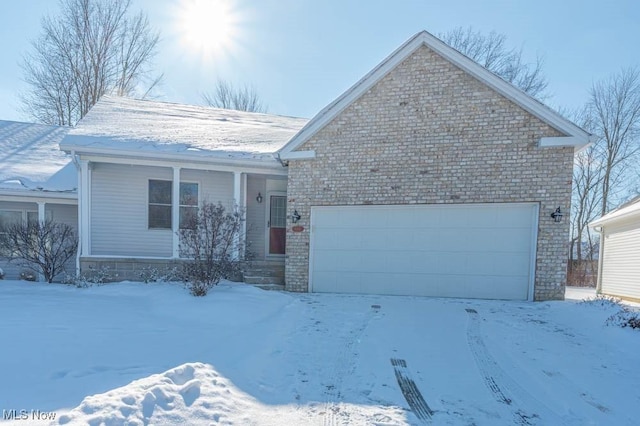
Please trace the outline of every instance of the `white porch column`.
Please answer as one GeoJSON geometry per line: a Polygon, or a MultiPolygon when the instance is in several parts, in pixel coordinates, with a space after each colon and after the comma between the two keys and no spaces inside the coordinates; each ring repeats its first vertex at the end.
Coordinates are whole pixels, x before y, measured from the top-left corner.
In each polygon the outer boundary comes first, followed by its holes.
{"type": "Polygon", "coordinates": [[[83,256],[87,256],[91,254],[90,245],[90,196],[91,184],[89,162],[85,160],[80,160],[80,195],[79,199],[80,219],[80,228],[79,232],[81,237],[81,253],[83,256]]]}
{"type": "MultiPolygon", "coordinates": [[[[37,201],[38,209],[38,221],[41,226],[44,225],[45,221],[45,202],[41,201],[37,201]]],[[[44,281],[44,276],[41,272],[38,275],[38,279],[39,283],[44,281]]]]}
{"type": "MultiPolygon", "coordinates": [[[[238,171],[233,171],[234,179],[233,190],[234,204],[233,208],[237,211],[241,211],[242,205],[241,193],[242,185],[241,186],[242,178],[242,173],[238,171]]],[[[236,233],[235,238],[234,245],[233,258],[239,260],[240,258],[240,252],[239,247],[240,241],[240,237],[239,233],[236,233]]]]}
{"type": "Polygon", "coordinates": [[[242,203],[241,203],[243,215],[243,219],[241,230],[241,237],[245,239],[243,246],[244,249],[240,255],[244,259],[246,251],[246,246],[247,214],[246,210],[247,204],[247,197],[248,199],[247,190],[247,185],[248,175],[245,173],[243,173],[242,180],[242,203]]]}
{"type": "Polygon", "coordinates": [[[46,203],[42,201],[38,201],[37,203],[38,207],[38,220],[40,224],[44,224],[46,219],[45,216],[45,205],[46,203]]]}
{"type": "Polygon", "coordinates": [[[172,193],[172,223],[173,239],[173,243],[172,258],[179,258],[179,213],[180,191],[180,172],[181,168],[175,165],[173,168],[172,193]]]}

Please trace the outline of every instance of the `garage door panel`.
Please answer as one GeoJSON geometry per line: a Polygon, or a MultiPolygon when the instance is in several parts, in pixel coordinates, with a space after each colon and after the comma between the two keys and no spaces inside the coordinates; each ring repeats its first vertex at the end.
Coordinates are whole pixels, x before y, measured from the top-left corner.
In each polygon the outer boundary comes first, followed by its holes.
{"type": "Polygon", "coordinates": [[[310,278],[314,291],[358,293],[509,299],[527,299],[531,278],[531,264],[535,251],[535,221],[537,208],[535,204],[488,204],[484,205],[378,206],[349,206],[312,208],[312,234],[310,252],[312,263],[310,278]]]}
{"type": "Polygon", "coordinates": [[[331,250],[340,248],[340,244],[341,240],[339,237],[339,230],[328,228],[317,230],[322,232],[315,232],[313,244],[316,249],[324,250],[331,249],[331,250]]]}

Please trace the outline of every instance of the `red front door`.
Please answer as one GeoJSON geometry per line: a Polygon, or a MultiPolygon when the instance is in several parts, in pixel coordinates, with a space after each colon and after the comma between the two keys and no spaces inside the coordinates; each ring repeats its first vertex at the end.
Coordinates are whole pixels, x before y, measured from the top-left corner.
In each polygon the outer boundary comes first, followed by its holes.
{"type": "Polygon", "coordinates": [[[269,254],[276,254],[280,255],[285,254],[286,230],[286,196],[270,195],[268,228],[269,226],[269,254]]]}

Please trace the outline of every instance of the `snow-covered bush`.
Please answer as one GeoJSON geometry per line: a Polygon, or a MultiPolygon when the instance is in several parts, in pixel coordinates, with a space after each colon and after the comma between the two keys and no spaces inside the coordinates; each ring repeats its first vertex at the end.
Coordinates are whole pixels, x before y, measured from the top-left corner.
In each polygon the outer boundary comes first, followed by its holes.
{"type": "Polygon", "coordinates": [[[0,281],[2,278],[3,280],[5,275],[3,270],[2,269],[1,267],[0,270],[0,281]]]}
{"type": "Polygon", "coordinates": [[[140,280],[145,283],[158,282],[163,282],[182,281],[182,275],[178,267],[166,268],[160,268],[148,266],[141,268],[138,272],[138,276],[140,280]]]}
{"type": "Polygon", "coordinates": [[[98,284],[98,285],[116,281],[118,277],[118,274],[111,271],[110,267],[101,267],[97,269],[90,267],[88,273],[82,274],[78,276],[74,275],[65,275],[61,283],[73,285],[79,288],[86,288],[98,284]]]}
{"type": "Polygon", "coordinates": [[[632,309],[624,304],[621,299],[606,295],[597,295],[596,297],[587,299],[580,302],[581,305],[594,306],[606,310],[615,310],[616,312],[605,321],[605,324],[609,326],[616,326],[624,328],[628,327],[634,329],[640,329],[640,312],[632,310],[632,309]]]}
{"type": "Polygon", "coordinates": [[[625,308],[610,317],[606,320],[606,324],[609,325],[618,326],[624,328],[628,327],[634,329],[640,329],[640,313],[625,308]]]}
{"type": "Polygon", "coordinates": [[[597,295],[597,296],[590,298],[585,299],[578,303],[584,305],[595,306],[606,309],[613,308],[623,308],[624,306],[622,303],[621,299],[612,296],[604,295],[597,295]]]}
{"type": "Polygon", "coordinates": [[[214,204],[205,202],[199,207],[198,212],[182,224],[183,228],[179,231],[181,255],[188,259],[184,264],[184,278],[187,283],[187,287],[193,296],[205,296],[212,287],[218,284],[221,279],[236,276],[240,273],[240,262],[234,258],[234,253],[239,252],[243,249],[241,242],[245,240],[241,234],[243,218],[243,213],[238,209],[228,213],[220,203],[214,204]]]}
{"type": "Polygon", "coordinates": [[[20,272],[19,277],[20,280],[33,282],[37,281],[37,277],[35,273],[32,271],[25,270],[25,271],[20,272]]]}

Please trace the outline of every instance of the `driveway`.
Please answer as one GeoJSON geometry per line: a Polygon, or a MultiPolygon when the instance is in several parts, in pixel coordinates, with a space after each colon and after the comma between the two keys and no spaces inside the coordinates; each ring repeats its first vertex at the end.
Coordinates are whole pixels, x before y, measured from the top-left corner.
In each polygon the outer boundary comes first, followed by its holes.
{"type": "Polygon", "coordinates": [[[116,424],[287,424],[424,424],[477,425],[636,424],[636,408],[640,400],[638,359],[640,336],[636,331],[605,326],[605,319],[619,308],[601,303],[582,304],[575,301],[535,303],[399,297],[277,293],[231,284],[222,285],[206,298],[193,298],[175,285],[118,284],[82,290],[53,286],[6,283],[0,285],[0,330],[9,341],[22,338],[23,343],[0,353],[0,375],[4,378],[0,396],[7,409],[20,408],[51,410],[59,413],[55,424],[111,423],[116,424]]]}

